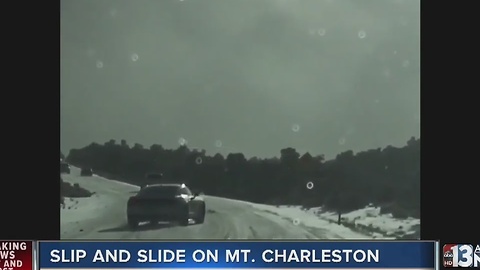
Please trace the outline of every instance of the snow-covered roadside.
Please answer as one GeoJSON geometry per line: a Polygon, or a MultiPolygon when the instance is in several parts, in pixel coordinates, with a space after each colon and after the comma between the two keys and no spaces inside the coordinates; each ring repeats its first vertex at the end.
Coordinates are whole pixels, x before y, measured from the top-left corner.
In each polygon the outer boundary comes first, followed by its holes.
{"type": "Polygon", "coordinates": [[[102,214],[102,210],[109,202],[109,197],[104,195],[94,194],[90,197],[80,198],[65,198],[65,205],[60,207],[60,212],[61,222],[62,226],[64,226],[81,221],[98,218],[102,214]]]}
{"type": "MultiPolygon", "coordinates": [[[[392,214],[380,214],[381,207],[368,206],[368,207],[342,215],[342,222],[352,224],[358,229],[368,231],[389,237],[403,237],[407,235],[413,238],[419,238],[420,223],[420,219],[412,218],[400,219],[394,218],[392,214]]],[[[336,213],[328,212],[324,212],[320,209],[311,209],[309,211],[318,216],[336,222],[338,217],[336,213]]]]}
{"type": "MultiPolygon", "coordinates": [[[[263,212],[263,215],[270,214],[275,216],[279,219],[287,220],[291,222],[295,225],[304,228],[304,230],[309,232],[313,235],[312,239],[320,239],[315,236],[322,235],[322,239],[327,240],[341,239],[358,240],[373,239],[375,238],[367,234],[356,231],[344,226],[322,219],[303,211],[297,211],[287,214],[284,212],[270,210],[265,207],[272,207],[267,205],[256,204],[252,206],[260,212],[263,212]]],[[[273,220],[273,216],[268,218],[273,220]]]]}
{"type": "MultiPolygon", "coordinates": [[[[327,229],[342,237],[344,239],[398,239],[402,238],[409,239],[420,239],[420,219],[411,218],[403,219],[396,219],[390,214],[380,214],[380,208],[376,207],[368,206],[362,209],[356,210],[348,213],[342,214],[342,225],[337,224],[338,217],[336,213],[323,211],[321,207],[304,209],[300,206],[284,205],[277,206],[253,203],[232,199],[224,199],[240,203],[247,204],[261,212],[268,213],[291,221],[295,224],[316,230],[322,230],[327,229]]],[[[337,239],[333,236],[331,239],[337,239]]]]}
{"type": "MultiPolygon", "coordinates": [[[[351,230],[365,235],[365,238],[384,239],[395,239],[405,237],[412,239],[419,238],[420,220],[412,218],[404,219],[394,219],[391,214],[380,214],[380,207],[368,207],[348,213],[342,214],[342,226],[336,224],[338,217],[336,213],[322,211],[320,207],[306,210],[299,206],[276,206],[257,204],[251,204],[255,208],[278,215],[283,217],[292,219],[294,222],[303,224],[308,227],[319,228],[332,228],[337,225],[339,227],[334,229],[340,233],[342,227],[346,229],[340,234],[347,233],[351,230]]],[[[357,236],[350,239],[359,239],[357,236]]]]}
{"type": "Polygon", "coordinates": [[[64,197],[64,205],[60,205],[60,209],[61,235],[68,237],[89,229],[91,221],[102,219],[106,215],[112,214],[108,208],[112,205],[124,202],[119,202],[119,198],[128,198],[138,187],[125,183],[119,181],[111,180],[95,175],[91,177],[81,177],[79,168],[71,166],[71,174],[62,174],[63,181],[72,184],[79,184],[79,186],[93,193],[90,197],[73,198],[69,197],[64,197]],[[111,189],[113,183],[115,188],[111,189]],[[117,195],[122,193],[122,197],[117,195]]]}
{"type": "MultiPolygon", "coordinates": [[[[207,206],[212,203],[216,205],[226,203],[241,206],[240,211],[247,211],[252,212],[256,215],[272,221],[277,224],[282,224],[286,229],[298,226],[294,231],[301,231],[303,235],[309,239],[322,240],[338,240],[342,239],[355,240],[373,239],[373,237],[353,230],[347,227],[335,224],[326,220],[319,219],[311,214],[303,211],[290,212],[290,214],[279,211],[273,206],[259,204],[233,199],[223,198],[219,197],[205,196],[207,206]],[[286,223],[287,220],[290,224],[286,223]]],[[[287,238],[281,237],[273,239],[304,239],[299,237],[291,238],[287,238]]],[[[251,226],[256,226],[255,222],[248,225],[251,226]]],[[[261,238],[265,240],[269,238],[261,238]]]]}

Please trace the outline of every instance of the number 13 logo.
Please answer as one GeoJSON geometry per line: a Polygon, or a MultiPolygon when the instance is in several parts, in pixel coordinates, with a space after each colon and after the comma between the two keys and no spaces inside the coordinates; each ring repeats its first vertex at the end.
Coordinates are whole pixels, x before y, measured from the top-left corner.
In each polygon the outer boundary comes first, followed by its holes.
{"type": "Polygon", "coordinates": [[[453,253],[453,259],[454,257],[453,263],[453,267],[471,267],[473,263],[473,246],[469,245],[456,245],[452,247],[451,248],[451,249],[453,253]]]}

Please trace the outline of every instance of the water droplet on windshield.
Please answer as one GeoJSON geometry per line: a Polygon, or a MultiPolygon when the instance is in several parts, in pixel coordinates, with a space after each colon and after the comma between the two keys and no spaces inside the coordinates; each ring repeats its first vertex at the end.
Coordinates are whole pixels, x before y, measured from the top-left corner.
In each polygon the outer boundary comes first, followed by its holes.
{"type": "Polygon", "coordinates": [[[178,143],[182,146],[186,145],[187,144],[187,140],[184,138],[182,137],[178,139],[178,143]]]}
{"type": "Polygon", "coordinates": [[[358,36],[361,40],[362,39],[366,37],[366,32],[362,30],[358,32],[358,36]]]}
{"type": "Polygon", "coordinates": [[[314,183],[312,182],[308,182],[306,186],[308,190],[309,188],[310,190],[314,188],[314,183]]]}
{"type": "Polygon", "coordinates": [[[131,55],[131,60],[133,61],[137,61],[139,58],[138,54],[135,53],[131,55]]]}

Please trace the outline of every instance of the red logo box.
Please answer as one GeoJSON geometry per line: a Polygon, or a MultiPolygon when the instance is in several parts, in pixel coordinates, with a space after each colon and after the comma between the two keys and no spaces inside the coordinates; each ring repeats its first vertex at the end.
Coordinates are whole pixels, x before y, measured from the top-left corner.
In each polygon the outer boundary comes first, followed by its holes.
{"type": "Polygon", "coordinates": [[[0,269],[7,270],[33,270],[33,245],[34,245],[33,241],[22,241],[14,240],[10,241],[4,240],[0,240],[0,269]]]}
{"type": "Polygon", "coordinates": [[[452,249],[455,245],[453,244],[447,244],[443,246],[443,255],[442,253],[443,261],[443,265],[445,268],[454,267],[453,265],[454,255],[452,249]]]}

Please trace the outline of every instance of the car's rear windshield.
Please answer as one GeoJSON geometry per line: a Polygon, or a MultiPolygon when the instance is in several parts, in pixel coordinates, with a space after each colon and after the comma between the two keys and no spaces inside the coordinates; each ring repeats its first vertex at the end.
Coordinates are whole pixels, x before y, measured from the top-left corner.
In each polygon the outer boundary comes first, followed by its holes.
{"type": "Polygon", "coordinates": [[[141,190],[138,194],[139,197],[172,197],[176,195],[179,188],[178,186],[156,186],[154,187],[147,187],[141,190]]]}

